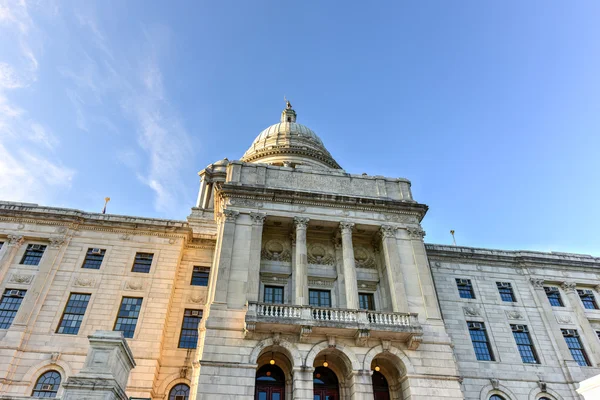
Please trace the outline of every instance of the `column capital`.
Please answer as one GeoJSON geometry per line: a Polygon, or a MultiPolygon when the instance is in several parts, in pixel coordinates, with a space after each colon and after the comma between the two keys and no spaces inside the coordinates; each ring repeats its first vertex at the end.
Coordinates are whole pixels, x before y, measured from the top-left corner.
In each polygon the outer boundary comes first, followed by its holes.
{"type": "Polygon", "coordinates": [[[561,287],[566,293],[574,293],[576,288],[576,283],[572,282],[568,282],[564,281],[566,282],[562,282],[561,287]]]}
{"type": "Polygon", "coordinates": [[[422,239],[425,237],[426,233],[421,227],[407,227],[406,229],[411,239],[422,239]]]}
{"type": "Polygon", "coordinates": [[[396,237],[396,233],[399,228],[395,226],[389,225],[382,225],[379,231],[380,235],[384,238],[392,238],[396,237]]]}
{"type": "Polygon", "coordinates": [[[294,223],[296,227],[296,229],[306,229],[309,221],[310,221],[310,219],[305,217],[294,217],[294,223]]]}
{"type": "Polygon", "coordinates": [[[266,214],[264,213],[251,212],[250,215],[253,224],[258,225],[263,225],[266,218],[266,214]]]}
{"type": "Polygon", "coordinates": [[[351,234],[353,229],[355,225],[355,223],[349,222],[344,222],[344,221],[339,223],[339,227],[342,234],[351,234]]]}
{"type": "Polygon", "coordinates": [[[23,244],[24,242],[24,237],[20,235],[8,235],[8,241],[7,246],[19,246],[23,244]]]}
{"type": "Polygon", "coordinates": [[[62,246],[66,241],[66,238],[64,237],[51,237],[50,239],[49,237],[50,247],[53,248],[58,248],[62,246]]]}
{"type": "Polygon", "coordinates": [[[235,222],[239,216],[239,212],[237,211],[225,209],[220,215],[222,223],[223,222],[235,222]]]}
{"type": "Polygon", "coordinates": [[[535,288],[543,288],[544,284],[544,280],[543,279],[535,278],[530,278],[530,282],[534,287],[535,288]]]}

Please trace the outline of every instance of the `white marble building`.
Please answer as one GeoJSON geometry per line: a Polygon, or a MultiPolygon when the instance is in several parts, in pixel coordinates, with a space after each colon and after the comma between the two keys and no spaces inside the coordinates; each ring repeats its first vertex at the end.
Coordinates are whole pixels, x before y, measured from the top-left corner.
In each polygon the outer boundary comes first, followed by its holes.
{"type": "Polygon", "coordinates": [[[198,200],[186,222],[94,213],[19,203],[0,202],[0,399],[46,398],[187,400],[192,399],[326,400],[349,399],[423,399],[540,400],[579,399],[576,383],[599,373],[600,353],[600,311],[595,310],[600,259],[580,255],[502,251],[424,244],[421,224],[428,207],[414,200],[407,179],[350,174],[341,169],[313,130],[296,123],[296,112],[289,106],[281,113],[281,122],[262,131],[239,161],[220,160],[202,170],[198,200]],[[110,330],[123,332],[123,339],[110,330]]]}

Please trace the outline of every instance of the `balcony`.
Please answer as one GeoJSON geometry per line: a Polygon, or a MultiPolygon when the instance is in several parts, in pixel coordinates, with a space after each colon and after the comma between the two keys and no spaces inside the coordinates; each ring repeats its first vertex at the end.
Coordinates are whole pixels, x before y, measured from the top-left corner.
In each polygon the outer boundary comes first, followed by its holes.
{"type": "Polygon", "coordinates": [[[246,317],[246,325],[248,333],[259,332],[276,332],[292,334],[298,334],[301,340],[312,335],[331,335],[341,337],[353,337],[358,345],[366,345],[368,338],[405,341],[411,349],[416,349],[421,341],[423,330],[417,319],[417,314],[406,313],[381,312],[366,310],[354,310],[280,304],[260,303],[253,302],[248,305],[246,317]]]}

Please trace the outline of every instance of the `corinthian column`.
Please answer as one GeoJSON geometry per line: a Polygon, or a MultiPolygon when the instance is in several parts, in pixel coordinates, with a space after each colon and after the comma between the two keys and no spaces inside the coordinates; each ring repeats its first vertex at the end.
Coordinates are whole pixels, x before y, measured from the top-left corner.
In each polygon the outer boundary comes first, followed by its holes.
{"type": "Polygon", "coordinates": [[[395,312],[409,312],[408,303],[404,286],[405,279],[404,279],[396,236],[397,228],[393,226],[383,225],[380,230],[386,268],[387,279],[390,287],[390,295],[392,303],[392,310],[395,312]]]}
{"type": "Polygon", "coordinates": [[[8,238],[8,242],[3,245],[6,247],[0,256],[0,282],[2,282],[19,248],[24,241],[23,236],[9,235],[8,238]]]}
{"type": "Polygon", "coordinates": [[[308,305],[308,281],[307,277],[308,273],[307,246],[307,239],[306,235],[309,218],[295,217],[294,222],[296,229],[295,261],[295,305],[308,305]]]}
{"type": "Polygon", "coordinates": [[[355,261],[352,238],[352,230],[355,224],[348,222],[341,222],[340,225],[342,240],[343,265],[345,282],[345,289],[348,309],[358,309],[358,291],[356,273],[355,261]]]}
{"type": "Polygon", "coordinates": [[[574,282],[563,282],[561,286],[569,299],[570,304],[575,313],[578,324],[581,328],[581,332],[588,344],[590,351],[589,355],[593,364],[594,365],[600,361],[599,346],[598,348],[597,341],[598,337],[595,331],[592,327],[588,318],[586,315],[585,310],[582,304],[574,282]]]}

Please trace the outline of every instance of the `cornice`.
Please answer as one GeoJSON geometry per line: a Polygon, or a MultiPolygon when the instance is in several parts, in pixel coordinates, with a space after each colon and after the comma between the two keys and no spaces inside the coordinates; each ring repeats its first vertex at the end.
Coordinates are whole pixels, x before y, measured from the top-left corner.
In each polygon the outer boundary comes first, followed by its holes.
{"type": "Polygon", "coordinates": [[[342,169],[340,165],[334,160],[330,154],[320,151],[308,148],[293,146],[272,146],[257,151],[248,156],[242,158],[242,162],[250,162],[254,160],[258,160],[265,157],[275,155],[282,155],[289,154],[305,156],[322,162],[335,169],[342,169]]]}

